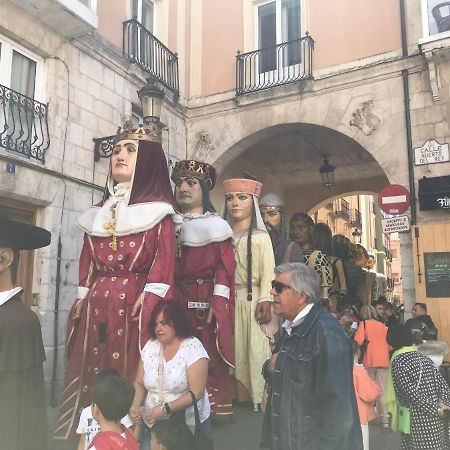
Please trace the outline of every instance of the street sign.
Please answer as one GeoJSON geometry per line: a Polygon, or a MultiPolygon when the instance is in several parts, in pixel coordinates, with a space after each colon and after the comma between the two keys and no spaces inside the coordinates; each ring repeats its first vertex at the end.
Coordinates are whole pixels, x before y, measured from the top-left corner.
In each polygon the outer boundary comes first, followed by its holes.
{"type": "Polygon", "coordinates": [[[410,204],[410,195],[408,190],[402,186],[393,184],[385,187],[381,191],[378,196],[378,204],[381,210],[387,214],[394,215],[402,214],[409,208],[410,204]]]}
{"type": "Polygon", "coordinates": [[[381,221],[383,233],[387,234],[396,232],[400,232],[409,231],[410,229],[409,219],[408,216],[397,216],[399,217],[388,218],[381,221]]]}
{"type": "Polygon", "coordinates": [[[420,165],[438,163],[446,162],[450,161],[449,148],[449,144],[439,144],[435,139],[431,139],[426,141],[422,147],[416,148],[414,149],[415,159],[415,165],[420,165]]]}

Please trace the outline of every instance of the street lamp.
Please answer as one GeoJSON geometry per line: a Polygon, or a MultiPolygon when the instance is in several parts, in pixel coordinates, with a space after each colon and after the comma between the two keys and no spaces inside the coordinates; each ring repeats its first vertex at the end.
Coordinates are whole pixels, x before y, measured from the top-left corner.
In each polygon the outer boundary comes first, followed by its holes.
{"type": "Polygon", "coordinates": [[[330,164],[328,159],[326,158],[325,158],[323,163],[319,170],[320,176],[321,174],[322,183],[327,189],[331,189],[334,185],[334,175],[335,167],[330,164]]]}
{"type": "Polygon", "coordinates": [[[158,123],[160,119],[162,102],[165,95],[163,91],[157,88],[152,82],[149,77],[145,86],[140,89],[137,93],[142,105],[143,117],[145,123],[158,123]]]}
{"type": "Polygon", "coordinates": [[[355,244],[361,243],[361,240],[362,234],[356,227],[352,233],[352,236],[355,244]]]}

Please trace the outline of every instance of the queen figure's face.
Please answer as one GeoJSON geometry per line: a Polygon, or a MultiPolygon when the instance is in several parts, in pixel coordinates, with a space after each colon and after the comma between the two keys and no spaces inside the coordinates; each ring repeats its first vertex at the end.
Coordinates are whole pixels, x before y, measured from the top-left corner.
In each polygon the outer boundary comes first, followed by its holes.
{"type": "Polygon", "coordinates": [[[228,214],[232,217],[234,221],[239,222],[250,218],[252,214],[253,210],[253,200],[251,195],[246,193],[230,193],[226,195],[226,206],[228,214]]]}
{"type": "Polygon", "coordinates": [[[111,170],[113,179],[118,183],[130,182],[132,179],[136,164],[138,145],[138,140],[127,139],[119,141],[115,146],[111,158],[111,170]]]}

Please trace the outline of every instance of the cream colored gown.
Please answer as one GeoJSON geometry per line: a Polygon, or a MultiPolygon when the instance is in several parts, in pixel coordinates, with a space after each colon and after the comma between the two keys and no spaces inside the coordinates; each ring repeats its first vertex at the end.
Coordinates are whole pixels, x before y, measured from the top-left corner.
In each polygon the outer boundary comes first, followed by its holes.
{"type": "Polygon", "coordinates": [[[254,404],[261,403],[265,383],[261,373],[262,365],[271,355],[270,340],[263,331],[255,319],[255,310],[258,301],[262,299],[271,300],[271,282],[274,277],[274,270],[275,264],[270,236],[265,232],[254,230],[252,236],[252,301],[247,301],[247,233],[234,239],[235,249],[236,270],[235,274],[236,282],[235,331],[235,354],[236,362],[235,377],[248,391],[254,404]]]}

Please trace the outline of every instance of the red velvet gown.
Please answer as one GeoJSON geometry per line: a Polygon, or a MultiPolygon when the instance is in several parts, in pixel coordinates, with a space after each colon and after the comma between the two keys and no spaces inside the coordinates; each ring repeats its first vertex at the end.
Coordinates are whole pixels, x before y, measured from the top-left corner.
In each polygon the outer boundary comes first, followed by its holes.
{"type": "Polygon", "coordinates": [[[97,373],[106,368],[113,368],[133,382],[139,359],[139,342],[142,347],[148,339],[147,326],[153,306],[162,298],[152,292],[145,292],[139,321],[133,321],[131,315],[133,305],[148,283],[163,283],[171,286],[164,297],[166,301],[172,298],[175,248],[175,232],[170,214],[151,229],[135,234],[117,237],[117,252],[110,249],[111,237],[94,237],[86,234],[80,258],[80,286],[89,288],[89,292],[85,300],[80,319],[76,321],[70,320],[75,304],[69,314],[67,341],[67,352],[68,362],[65,387],[59,418],[55,432],[55,439],[66,439],[73,434],[78,422],[80,411],[90,403],[90,388],[97,373]]]}
{"type": "Polygon", "coordinates": [[[229,373],[230,367],[234,367],[234,347],[232,338],[234,322],[234,252],[231,239],[220,242],[213,242],[201,247],[191,247],[183,246],[181,250],[181,256],[176,259],[174,300],[178,302],[187,312],[191,320],[195,335],[203,344],[210,358],[207,387],[213,415],[232,415],[232,386],[231,377],[229,373]],[[210,309],[196,309],[188,308],[188,301],[203,302],[210,303],[214,316],[213,321],[208,325],[207,318],[210,309]],[[220,295],[214,295],[214,285],[221,285],[230,288],[230,298],[228,299],[220,295]]]}

